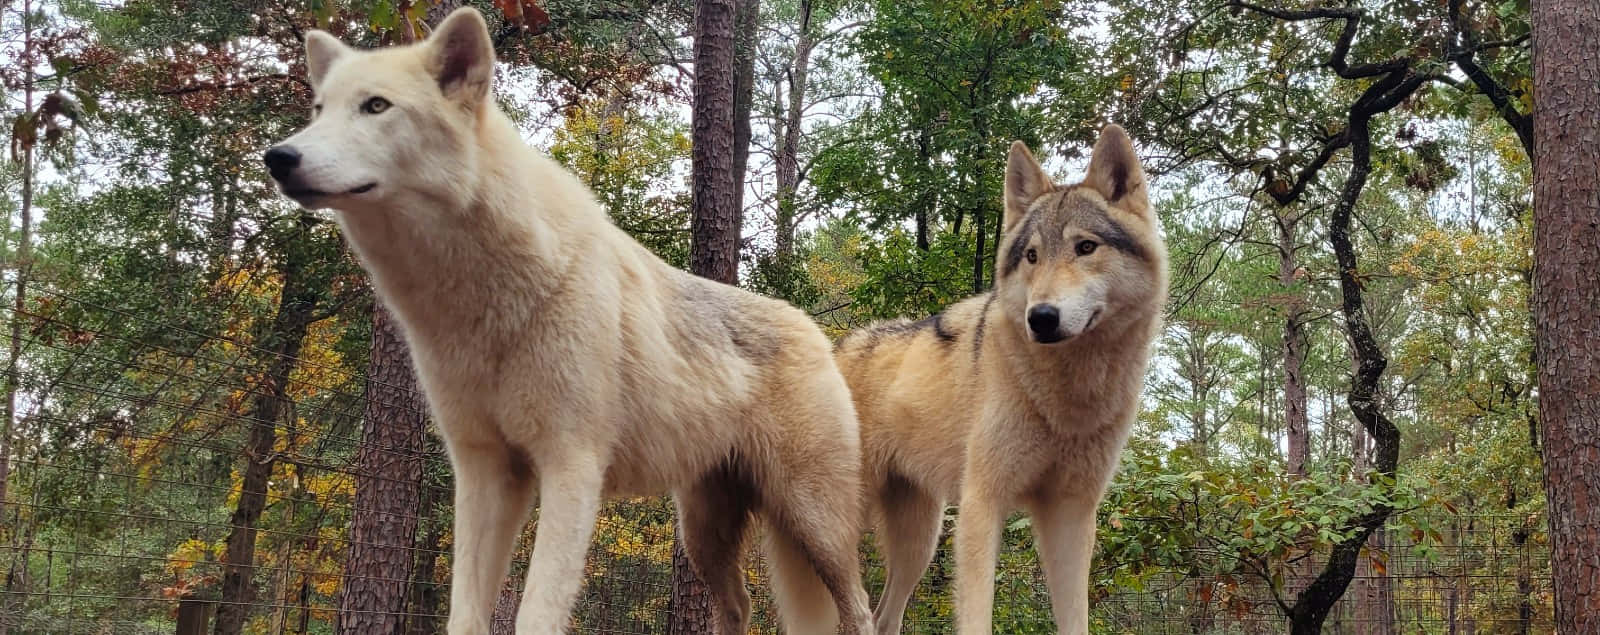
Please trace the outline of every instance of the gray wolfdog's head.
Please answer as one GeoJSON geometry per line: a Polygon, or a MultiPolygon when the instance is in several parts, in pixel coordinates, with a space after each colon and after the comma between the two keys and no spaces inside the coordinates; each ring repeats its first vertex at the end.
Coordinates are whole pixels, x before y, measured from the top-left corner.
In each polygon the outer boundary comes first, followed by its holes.
{"type": "Polygon", "coordinates": [[[494,71],[494,52],[484,20],[474,9],[462,8],[451,14],[423,43],[372,51],[352,49],[323,31],[309,31],[306,40],[308,78],[315,94],[312,120],[303,130],[265,152],[264,161],[284,193],[304,205],[358,213],[388,209],[462,209],[475,191],[480,147],[476,136],[486,110],[494,107],[489,94],[494,71]]]}
{"type": "Polygon", "coordinates": [[[1166,253],[1148,198],[1144,173],[1126,131],[1114,124],[1106,127],[1095,145],[1084,182],[1075,185],[1055,186],[1022,142],[1012,144],[1005,173],[1004,236],[998,251],[995,292],[1008,321],[1032,342],[1047,344],[1070,341],[1092,331],[1121,332],[1120,325],[1129,325],[1160,311],[1166,291],[1166,253]]]}

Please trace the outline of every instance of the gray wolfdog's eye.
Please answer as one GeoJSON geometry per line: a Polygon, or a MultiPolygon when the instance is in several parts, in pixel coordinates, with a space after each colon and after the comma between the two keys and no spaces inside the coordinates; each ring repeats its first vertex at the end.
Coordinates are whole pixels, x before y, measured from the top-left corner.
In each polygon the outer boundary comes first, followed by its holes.
{"type": "Polygon", "coordinates": [[[368,114],[378,114],[383,112],[391,106],[390,102],[384,98],[375,96],[367,99],[362,103],[361,110],[368,114]]]}
{"type": "Polygon", "coordinates": [[[1025,254],[1025,256],[1029,264],[1036,264],[1038,256],[1037,251],[1033,248],[1028,248],[1025,254]]]}
{"type": "Polygon", "coordinates": [[[1097,249],[1098,245],[1096,242],[1089,240],[1082,240],[1076,244],[1075,249],[1077,254],[1081,256],[1086,256],[1092,254],[1097,249]]]}

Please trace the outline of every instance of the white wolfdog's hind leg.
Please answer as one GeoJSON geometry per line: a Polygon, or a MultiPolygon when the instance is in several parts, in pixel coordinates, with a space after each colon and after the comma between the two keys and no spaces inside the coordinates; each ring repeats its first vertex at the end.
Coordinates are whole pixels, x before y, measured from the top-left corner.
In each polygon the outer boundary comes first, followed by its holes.
{"type": "Polygon", "coordinates": [[[692,564],[703,579],[718,609],[717,618],[720,633],[746,633],[750,612],[750,599],[741,565],[748,526],[755,495],[752,487],[735,470],[719,468],[685,491],[675,493],[684,548],[692,564]]]}
{"type": "Polygon", "coordinates": [[[762,550],[767,559],[771,575],[771,586],[785,635],[831,635],[836,632],[838,623],[837,608],[831,594],[813,569],[802,550],[786,529],[770,521],[764,532],[762,550]]]}
{"type": "Polygon", "coordinates": [[[509,456],[504,446],[488,447],[457,442],[451,446],[452,469],[455,475],[455,510],[450,609],[447,629],[450,635],[486,635],[491,632],[493,607],[506,578],[515,537],[527,518],[534,488],[527,466],[509,456]]]}
{"type": "Polygon", "coordinates": [[[911,596],[935,554],[942,525],[940,502],[916,485],[897,475],[891,474],[880,497],[883,518],[879,524],[878,541],[885,554],[887,574],[884,590],[874,611],[874,626],[878,635],[893,635],[900,632],[904,614],[911,596]]]}
{"type": "Polygon", "coordinates": [[[1095,536],[1095,502],[1074,498],[1040,501],[1030,511],[1036,546],[1052,600],[1053,615],[1059,632],[1063,635],[1088,635],[1088,578],[1095,536]]]}
{"type": "Polygon", "coordinates": [[[516,624],[516,635],[560,635],[566,632],[578,591],[581,587],[585,560],[602,500],[604,469],[597,456],[552,443],[571,454],[552,452],[539,464],[540,518],[516,624]]]}
{"type": "Polygon", "coordinates": [[[806,614],[780,608],[780,615],[794,615],[793,620],[786,619],[789,634],[834,633],[837,624],[848,635],[868,635],[871,631],[871,618],[867,597],[861,582],[858,551],[860,518],[859,494],[854,486],[844,491],[830,490],[820,487],[808,491],[793,484],[812,482],[832,484],[851,481],[834,478],[809,478],[801,476],[790,479],[791,487],[769,512],[775,535],[787,540],[769,540],[769,545],[782,562],[782,569],[775,569],[775,579],[782,575],[784,591],[779,595],[796,597],[803,603],[817,593],[814,587],[819,583],[831,596],[837,613],[814,612],[806,614]]]}

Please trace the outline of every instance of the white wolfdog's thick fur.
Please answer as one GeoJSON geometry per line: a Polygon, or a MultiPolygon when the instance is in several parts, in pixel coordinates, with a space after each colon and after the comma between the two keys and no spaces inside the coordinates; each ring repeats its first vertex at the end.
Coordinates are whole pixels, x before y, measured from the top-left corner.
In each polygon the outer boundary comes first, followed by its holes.
{"type": "Polygon", "coordinates": [[[1167,294],[1166,250],[1149,205],[1142,169],[1125,132],[1113,124],[1101,133],[1083,184],[1055,187],[1020,141],[1012,146],[1006,176],[1004,239],[998,248],[995,291],[960,302],[927,321],[881,324],[846,337],[835,350],[861,417],[866,484],[888,566],[886,587],[874,614],[878,634],[898,633],[907,601],[935,552],[945,504],[959,496],[955,613],[962,635],[990,633],[997,553],[1005,516],[1019,507],[1029,512],[1059,631],[1073,635],[1087,635],[1088,569],[1093,549],[1095,513],[1134,419],[1150,352],[1167,294]]]}
{"type": "Polygon", "coordinates": [[[687,552],[713,592],[723,633],[744,633],[750,607],[739,564],[746,526],[753,515],[763,520],[783,622],[788,633],[834,633],[842,613],[847,631],[868,630],[867,599],[859,580],[856,546],[860,519],[859,439],[853,407],[826,338],[805,314],[789,305],[673,270],[612,224],[582,182],[530,148],[491,99],[494,55],[484,21],[473,9],[461,9],[421,44],[373,51],[352,50],[322,31],[307,37],[308,69],[316,94],[316,116],[308,127],[269,152],[267,160],[285,192],[310,207],[330,207],[381,298],[398,318],[456,475],[454,550],[449,631],[458,635],[489,633],[492,607],[506,577],[514,540],[536,500],[543,506],[516,627],[518,634],[565,632],[584,573],[585,556],[603,497],[670,492],[676,497],[687,552]]]}

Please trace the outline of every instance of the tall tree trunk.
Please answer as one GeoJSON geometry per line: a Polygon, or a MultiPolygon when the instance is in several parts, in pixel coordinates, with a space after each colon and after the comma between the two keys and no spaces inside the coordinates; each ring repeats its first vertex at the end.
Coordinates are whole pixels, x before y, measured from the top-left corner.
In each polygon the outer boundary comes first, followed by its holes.
{"type": "Polygon", "coordinates": [[[693,83],[691,172],[692,178],[690,267],[695,274],[734,285],[738,279],[738,257],[741,220],[737,206],[743,176],[735,173],[736,153],[735,43],[736,0],[697,0],[695,7],[694,44],[695,74],[693,83]]]}
{"type": "Polygon", "coordinates": [[[1517,635],[1528,635],[1531,631],[1532,623],[1535,613],[1533,603],[1533,595],[1534,591],[1532,566],[1532,557],[1529,551],[1529,539],[1533,529],[1530,522],[1516,529],[1511,533],[1512,543],[1517,549],[1516,581],[1518,614],[1516,629],[1517,635]]]}
{"type": "Polygon", "coordinates": [[[811,24],[812,18],[812,0],[799,0],[798,35],[794,44],[795,48],[788,72],[788,100],[781,122],[783,132],[776,157],[777,202],[775,249],[777,264],[786,280],[785,289],[789,288],[788,280],[794,276],[794,245],[796,228],[798,223],[797,192],[799,181],[799,148],[813,36],[811,24]]]}
{"type": "MultiPolygon", "coordinates": [[[[754,68],[759,12],[759,0],[736,0],[734,54],[734,107],[733,120],[734,130],[733,141],[734,213],[735,223],[733,257],[736,264],[739,257],[743,210],[750,144],[752,136],[751,116],[753,107],[754,68]]],[[[737,282],[736,271],[733,284],[737,282]]]]}
{"type": "Polygon", "coordinates": [[[715,634],[716,623],[709,593],[702,578],[690,563],[679,535],[674,542],[671,567],[672,581],[669,602],[669,614],[668,635],[694,635],[715,634]]]}
{"type": "MultiPolygon", "coordinates": [[[[31,273],[32,243],[32,208],[34,184],[34,148],[30,145],[24,148],[22,160],[22,183],[19,232],[15,260],[11,263],[15,280],[13,311],[10,321],[9,355],[5,375],[6,402],[4,416],[0,423],[0,517],[4,512],[7,502],[13,434],[20,426],[17,411],[17,394],[20,388],[20,374],[19,369],[23,338],[23,314],[26,309],[27,285],[31,273]]],[[[26,591],[26,551],[20,551],[25,557],[12,558],[11,568],[6,572],[5,596],[0,601],[0,635],[6,635],[9,630],[9,618],[15,605],[20,605],[26,591]]],[[[23,46],[21,54],[23,77],[23,99],[24,113],[34,112],[34,69],[31,62],[33,45],[32,28],[26,21],[31,14],[31,0],[23,0],[23,46]]],[[[9,546],[15,549],[23,545],[22,537],[14,534],[6,537],[13,541],[9,546]]]]}
{"type": "MultiPolygon", "coordinates": [[[[1347,614],[1353,623],[1352,631],[1356,635],[1370,635],[1370,624],[1368,619],[1372,612],[1372,606],[1376,600],[1376,591],[1374,584],[1372,560],[1367,557],[1359,557],[1356,563],[1350,596],[1350,610],[1341,612],[1347,614]]],[[[1371,467],[1371,448],[1363,425],[1358,422],[1352,428],[1351,436],[1352,446],[1352,460],[1351,469],[1352,477],[1356,479],[1362,478],[1371,467]]],[[[1356,371],[1355,364],[1351,363],[1353,375],[1356,371]]],[[[1336,625],[1335,632],[1343,632],[1336,625]]],[[[1296,585],[1303,585],[1306,581],[1300,581],[1296,585]]],[[[1369,538],[1368,549],[1372,545],[1369,538]]]]}
{"type": "MultiPolygon", "coordinates": [[[[24,148],[22,159],[22,183],[19,232],[15,260],[11,263],[15,280],[12,317],[10,323],[9,354],[5,377],[7,398],[4,419],[0,423],[0,510],[6,501],[10,468],[9,459],[12,449],[12,435],[17,426],[17,393],[20,388],[19,360],[23,341],[23,315],[26,310],[27,283],[31,271],[32,205],[34,189],[34,147],[30,144],[24,148]]],[[[31,61],[33,43],[31,26],[26,21],[31,14],[31,0],[24,0],[22,5],[23,19],[23,41],[22,60],[24,113],[32,113],[34,105],[34,70],[31,61]]],[[[5,621],[0,619],[0,635],[6,631],[5,621]]]]}
{"type": "Polygon", "coordinates": [[[1376,558],[1383,562],[1387,552],[1387,531],[1383,527],[1372,533],[1367,542],[1368,556],[1362,558],[1358,570],[1362,588],[1356,593],[1361,602],[1356,611],[1357,632],[1366,635],[1394,635],[1393,579],[1387,575],[1387,568],[1372,566],[1371,561],[1376,558]]]}
{"type": "Polygon", "coordinates": [[[1285,419],[1287,442],[1287,472],[1293,479],[1306,478],[1310,454],[1306,388],[1304,378],[1304,368],[1307,340],[1304,330],[1303,303],[1298,289],[1297,230],[1301,216],[1285,207],[1280,207],[1277,218],[1279,262],[1279,281],[1286,295],[1283,335],[1285,419]]]}
{"type": "Polygon", "coordinates": [[[1534,140],[1539,152],[1533,156],[1534,194],[1535,280],[1533,296],[1541,421],[1552,562],[1559,563],[1554,569],[1555,620],[1559,633],[1600,633],[1600,528],[1600,452],[1595,451],[1595,440],[1600,438],[1600,350],[1593,338],[1600,328],[1600,212],[1600,5],[1592,0],[1534,0],[1532,11],[1534,42],[1534,140]]]}
{"type": "MultiPolygon", "coordinates": [[[[1278,280],[1285,298],[1282,338],[1283,362],[1284,426],[1287,444],[1286,473],[1292,481],[1306,478],[1310,457],[1309,428],[1304,368],[1308,340],[1305,333],[1304,308],[1298,261],[1298,227],[1304,216],[1290,205],[1278,206],[1275,220],[1278,231],[1277,247],[1279,257],[1278,280]]],[[[1291,590],[1304,589],[1315,576],[1314,562],[1308,558],[1292,564],[1287,583],[1291,590]]]]}
{"type": "MultiPolygon", "coordinates": [[[[691,175],[692,186],[690,267],[694,274],[729,284],[737,284],[742,218],[742,197],[750,134],[749,117],[753,79],[753,36],[758,6],[756,0],[696,0],[694,24],[695,75],[693,84],[691,175]],[[741,50],[747,59],[737,59],[741,50]]],[[[709,592],[684,551],[680,534],[674,542],[668,633],[675,635],[714,633],[709,592]]]]}
{"type": "MultiPolygon", "coordinates": [[[[934,209],[938,190],[926,182],[917,188],[917,200],[915,206],[915,223],[916,243],[919,250],[927,253],[931,247],[929,239],[929,225],[934,216],[934,209]]],[[[931,133],[928,126],[918,126],[917,141],[918,168],[924,176],[932,173],[932,145],[931,133]]]]}
{"type": "Polygon", "coordinates": [[[342,634],[391,635],[401,631],[414,559],[412,555],[420,510],[426,410],[398,324],[380,303],[373,303],[373,333],[365,399],[362,436],[356,459],[357,480],[348,554],[345,564],[335,631],[342,634]]]}
{"type": "MultiPolygon", "coordinates": [[[[283,285],[275,315],[265,331],[255,338],[256,346],[266,352],[264,381],[257,386],[242,419],[250,425],[248,440],[243,450],[244,467],[240,495],[229,522],[230,529],[223,558],[224,572],[221,584],[221,596],[214,629],[215,635],[237,635],[241,632],[255,597],[255,561],[256,525],[265,509],[270,476],[275,462],[276,426],[288,403],[287,385],[313,318],[320,294],[308,283],[306,254],[303,250],[289,249],[279,267],[283,285]]],[[[301,227],[308,228],[316,222],[311,216],[301,216],[301,227]]]]}

